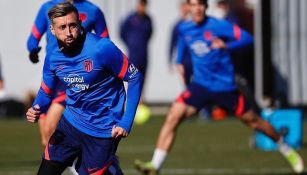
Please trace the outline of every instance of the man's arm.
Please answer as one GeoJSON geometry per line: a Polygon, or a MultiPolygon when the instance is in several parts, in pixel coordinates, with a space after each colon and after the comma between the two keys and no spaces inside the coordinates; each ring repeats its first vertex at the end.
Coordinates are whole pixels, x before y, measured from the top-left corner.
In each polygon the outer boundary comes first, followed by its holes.
{"type": "Polygon", "coordinates": [[[128,60],[125,54],[121,53],[121,58],[122,62],[121,71],[119,72],[118,77],[122,79],[127,82],[128,82],[127,97],[126,105],[126,109],[123,116],[122,120],[117,125],[123,128],[128,132],[130,132],[134,119],[137,108],[141,95],[143,83],[143,76],[137,68],[130,62],[128,60]]]}
{"type": "Polygon", "coordinates": [[[253,44],[253,37],[247,32],[239,27],[240,26],[234,25],[233,28],[233,32],[235,40],[231,42],[227,42],[226,44],[226,48],[230,50],[234,50],[246,47],[252,44],[253,44]]]}
{"type": "Polygon", "coordinates": [[[101,48],[103,48],[101,54],[103,54],[105,59],[104,60],[104,65],[116,76],[124,81],[128,81],[127,98],[125,111],[122,118],[117,125],[117,129],[115,128],[112,130],[119,130],[117,133],[111,134],[116,137],[119,136],[127,136],[131,129],[137,108],[141,94],[142,87],[143,83],[143,76],[138,70],[127,58],[113,43],[109,41],[110,42],[106,44],[101,48]],[[120,134],[118,135],[119,132],[123,132],[126,133],[122,135],[120,134]]]}
{"type": "Polygon", "coordinates": [[[178,37],[177,24],[173,27],[170,40],[169,51],[169,64],[171,65],[173,62],[173,56],[175,49],[177,45],[178,37]]]}
{"type": "Polygon", "coordinates": [[[237,25],[232,24],[226,21],[222,21],[221,24],[218,29],[222,35],[222,37],[228,38],[226,39],[228,40],[223,42],[225,42],[225,48],[231,51],[243,48],[253,44],[253,37],[246,31],[241,28],[237,25]]]}
{"type": "Polygon", "coordinates": [[[48,27],[48,22],[45,16],[46,12],[46,9],[44,5],[40,8],[40,9],[37,15],[31,30],[30,36],[28,37],[27,46],[28,50],[30,54],[29,55],[30,60],[34,63],[36,63],[39,61],[38,58],[38,54],[41,48],[41,47],[38,46],[41,38],[42,36],[46,31],[48,27]]]}
{"type": "Polygon", "coordinates": [[[54,73],[50,70],[50,63],[48,57],[45,60],[43,71],[43,78],[40,89],[39,90],[37,96],[34,101],[31,108],[29,109],[26,115],[29,122],[36,122],[41,112],[46,112],[49,107],[51,103],[51,96],[53,92],[53,90],[52,90],[54,85],[55,77],[54,73]]]}
{"type": "Polygon", "coordinates": [[[184,39],[184,37],[180,30],[179,31],[177,46],[177,51],[176,66],[179,73],[180,79],[183,81],[181,82],[185,82],[184,73],[185,69],[184,71],[184,66],[182,65],[184,57],[184,53],[185,49],[188,49],[188,47],[185,42],[184,39]]]}
{"type": "Polygon", "coordinates": [[[96,13],[95,24],[94,29],[95,27],[95,33],[101,37],[105,38],[105,37],[109,38],[109,35],[107,26],[106,22],[105,17],[102,11],[97,7],[96,13]]]}

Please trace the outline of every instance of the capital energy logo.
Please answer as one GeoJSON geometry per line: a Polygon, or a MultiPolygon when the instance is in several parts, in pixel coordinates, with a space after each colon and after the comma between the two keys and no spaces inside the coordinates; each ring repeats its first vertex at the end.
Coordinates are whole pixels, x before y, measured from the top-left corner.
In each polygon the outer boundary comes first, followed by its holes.
{"type": "Polygon", "coordinates": [[[64,77],[64,82],[66,82],[70,89],[74,91],[75,92],[79,92],[89,89],[89,84],[86,84],[84,80],[84,77],[82,76],[77,75],[79,74],[71,74],[66,77],[64,77]]]}

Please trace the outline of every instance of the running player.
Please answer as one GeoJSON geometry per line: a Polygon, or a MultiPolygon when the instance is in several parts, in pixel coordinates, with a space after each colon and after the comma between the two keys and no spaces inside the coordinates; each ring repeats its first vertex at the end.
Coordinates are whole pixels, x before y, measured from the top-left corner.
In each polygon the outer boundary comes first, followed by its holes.
{"type": "Polygon", "coordinates": [[[117,162],[116,153],[117,146],[121,138],[127,137],[131,129],[136,109],[140,98],[143,79],[142,75],[134,65],[130,63],[125,55],[107,38],[102,39],[91,33],[85,32],[81,26],[77,9],[71,3],[60,3],[52,8],[48,13],[49,18],[51,22],[51,32],[57,38],[58,47],[47,55],[44,63],[42,84],[32,107],[28,109],[27,118],[28,122],[36,122],[42,112],[46,111],[51,102],[51,96],[58,81],[65,85],[67,98],[66,99],[66,106],[56,130],[51,137],[46,147],[40,167],[38,171],[38,175],[60,175],[68,165],[71,165],[73,160],[78,156],[80,164],[78,170],[80,175],[99,174],[122,174],[117,162]],[[127,102],[123,80],[128,82],[127,97],[127,102]],[[125,100],[127,106],[124,108],[125,100]]]}
{"type": "MultiPolygon", "coordinates": [[[[43,34],[46,33],[47,44],[46,49],[47,54],[57,47],[56,38],[52,35],[50,29],[49,31],[50,22],[48,18],[48,10],[55,5],[67,1],[65,0],[50,0],[43,4],[40,9],[37,15],[34,23],[32,29],[31,33],[28,39],[27,45],[31,62],[36,63],[39,61],[38,53],[41,49],[39,45],[40,40],[43,34]]],[[[79,12],[79,16],[85,31],[94,31],[98,36],[105,37],[109,37],[108,31],[105,20],[103,12],[97,6],[90,2],[86,0],[67,0],[68,2],[73,3],[79,12]]],[[[39,125],[42,145],[46,146],[51,135],[54,131],[59,121],[65,106],[65,89],[60,83],[57,87],[56,93],[54,93],[53,102],[50,107],[46,114],[42,114],[39,121],[39,125]]]]}
{"type": "MultiPolygon", "coordinates": [[[[174,53],[178,50],[177,46],[179,35],[179,31],[180,25],[184,24],[188,19],[189,21],[189,7],[188,3],[184,0],[180,3],[180,13],[181,17],[180,18],[174,26],[172,30],[171,38],[170,42],[169,51],[169,67],[172,68],[175,59],[174,59],[176,54],[174,53]]],[[[188,49],[186,47],[183,53],[182,64],[177,64],[177,68],[179,72],[181,80],[183,81],[186,87],[190,84],[192,76],[192,66],[191,57],[188,49]]]]}
{"type": "MultiPolygon", "coordinates": [[[[253,40],[251,35],[237,26],[223,20],[219,20],[205,15],[207,4],[207,0],[187,0],[191,8],[192,21],[187,23],[180,28],[181,34],[178,48],[188,47],[192,56],[193,70],[193,78],[192,82],[188,87],[178,98],[171,108],[165,121],[161,129],[153,156],[152,161],[144,163],[140,161],[136,161],[136,168],[144,174],[157,174],[161,168],[169,152],[170,152],[176,136],[177,129],[184,119],[192,116],[206,104],[214,103],[236,114],[241,121],[248,126],[253,129],[263,132],[275,141],[279,146],[279,150],[283,156],[287,159],[293,169],[297,173],[301,173],[304,168],[302,159],[296,151],[283,142],[282,138],[267,121],[262,120],[251,108],[249,103],[238,91],[234,79],[234,70],[231,62],[230,51],[242,48],[248,45],[252,44],[253,40]]],[[[182,54],[179,48],[178,59],[181,60],[182,54]]]]}

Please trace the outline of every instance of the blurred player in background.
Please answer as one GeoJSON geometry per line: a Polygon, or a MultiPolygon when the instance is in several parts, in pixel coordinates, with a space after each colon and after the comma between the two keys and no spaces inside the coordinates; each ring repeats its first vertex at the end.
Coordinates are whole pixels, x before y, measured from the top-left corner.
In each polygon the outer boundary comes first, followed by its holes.
{"type": "MultiPolygon", "coordinates": [[[[172,33],[170,45],[169,56],[169,66],[172,71],[173,65],[173,63],[177,63],[176,64],[175,64],[180,76],[180,77],[186,88],[191,83],[193,72],[192,62],[190,53],[188,48],[186,47],[180,49],[185,49],[182,51],[182,60],[180,65],[176,61],[177,46],[178,45],[179,31],[180,26],[189,20],[190,20],[189,10],[189,6],[186,0],[183,0],[180,4],[180,12],[181,18],[176,24],[173,28],[172,33]]],[[[199,111],[199,115],[201,119],[207,119],[211,116],[212,120],[222,120],[226,118],[226,112],[222,108],[212,105],[208,105],[199,111]]]]}
{"type": "Polygon", "coordinates": [[[67,98],[64,112],[55,131],[51,137],[45,149],[42,162],[38,171],[38,175],[61,175],[67,166],[71,165],[74,159],[78,157],[78,164],[77,168],[80,175],[109,174],[122,175],[116,155],[117,146],[121,138],[127,137],[131,129],[134,117],[141,94],[143,78],[141,74],[135,66],[129,62],[126,56],[107,38],[102,38],[84,30],[81,25],[77,9],[70,3],[61,3],[51,8],[48,13],[51,24],[50,28],[53,35],[56,37],[58,46],[51,51],[47,53],[44,65],[42,83],[40,89],[32,107],[28,111],[26,115],[29,122],[37,122],[42,111],[46,112],[52,100],[52,95],[59,81],[65,86],[67,98]],[[127,101],[123,81],[127,81],[128,85],[127,94],[127,101]]]}
{"type": "MultiPolygon", "coordinates": [[[[279,150],[289,163],[296,173],[301,173],[304,169],[303,161],[299,154],[292,148],[283,142],[282,138],[267,121],[262,120],[252,109],[249,102],[237,89],[234,78],[234,69],[231,60],[230,51],[240,49],[254,43],[251,35],[237,26],[230,23],[224,20],[219,20],[205,15],[207,7],[207,0],[187,0],[190,6],[192,18],[193,21],[188,22],[180,27],[180,36],[178,48],[188,47],[192,56],[193,70],[193,78],[191,83],[186,90],[180,95],[172,106],[160,131],[153,157],[151,161],[146,163],[136,160],[136,167],[142,174],[157,174],[161,168],[168,154],[171,150],[176,137],[177,129],[184,119],[191,117],[205,105],[214,103],[234,113],[244,124],[253,129],[262,132],[274,140],[279,146],[279,150]]],[[[178,49],[178,58],[180,64],[182,59],[182,49],[178,49]]]]}
{"type": "MultiPolygon", "coordinates": [[[[180,3],[180,18],[173,27],[171,37],[169,51],[169,66],[171,70],[175,61],[177,50],[177,46],[179,34],[179,29],[180,25],[181,25],[188,20],[189,20],[189,7],[186,1],[184,0],[180,3]]],[[[190,83],[192,76],[192,66],[191,57],[188,49],[184,47],[183,55],[182,64],[178,65],[179,64],[176,64],[179,72],[180,73],[180,77],[187,87],[190,83]]]]}
{"type": "MultiPolygon", "coordinates": [[[[40,40],[43,34],[46,33],[47,44],[46,49],[47,54],[56,48],[57,48],[57,43],[56,38],[52,35],[50,29],[49,31],[50,23],[48,16],[48,10],[55,5],[67,1],[65,0],[50,0],[43,4],[40,9],[33,24],[31,33],[28,39],[27,45],[29,53],[29,57],[32,63],[37,63],[39,60],[39,56],[38,54],[41,49],[39,45],[40,40]]],[[[109,37],[108,31],[106,23],[103,12],[99,8],[99,7],[90,2],[86,0],[66,0],[75,5],[79,12],[79,17],[82,22],[82,25],[86,31],[94,31],[98,36],[105,37],[109,37]]],[[[48,110],[47,115],[43,114],[39,121],[42,145],[45,147],[51,135],[54,131],[61,116],[64,109],[65,103],[65,91],[61,84],[58,84],[56,92],[53,98],[53,102],[48,110]]]]}
{"type": "MultiPolygon", "coordinates": [[[[128,56],[131,62],[134,63],[139,70],[144,76],[146,81],[146,76],[148,64],[148,48],[149,42],[153,32],[152,21],[150,17],[147,12],[147,7],[148,3],[147,0],[138,0],[136,11],[131,14],[121,23],[120,32],[121,39],[122,39],[127,47],[128,51],[128,56]]],[[[137,124],[143,124],[149,119],[150,115],[150,110],[144,103],[143,97],[142,96],[140,104],[138,108],[135,120],[137,124]]]]}

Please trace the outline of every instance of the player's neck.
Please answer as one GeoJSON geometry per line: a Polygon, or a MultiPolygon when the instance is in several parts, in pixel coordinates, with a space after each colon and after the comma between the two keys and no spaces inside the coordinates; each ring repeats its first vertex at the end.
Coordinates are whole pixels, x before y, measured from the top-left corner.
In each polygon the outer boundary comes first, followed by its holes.
{"type": "Polygon", "coordinates": [[[205,22],[206,24],[207,18],[208,20],[207,16],[204,16],[204,17],[201,21],[195,22],[197,25],[203,25],[205,22]]]}

